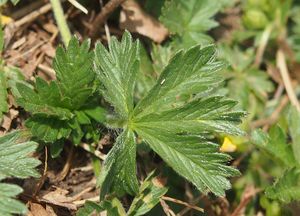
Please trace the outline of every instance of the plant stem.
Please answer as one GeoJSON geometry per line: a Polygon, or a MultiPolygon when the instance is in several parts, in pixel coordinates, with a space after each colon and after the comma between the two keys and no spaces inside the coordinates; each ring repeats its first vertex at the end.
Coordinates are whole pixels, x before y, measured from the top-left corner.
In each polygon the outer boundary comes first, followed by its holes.
{"type": "Polygon", "coordinates": [[[54,14],[59,30],[62,37],[63,43],[64,41],[65,46],[67,46],[69,41],[70,41],[71,37],[71,33],[68,27],[64,14],[60,0],[50,0],[54,14]]]}

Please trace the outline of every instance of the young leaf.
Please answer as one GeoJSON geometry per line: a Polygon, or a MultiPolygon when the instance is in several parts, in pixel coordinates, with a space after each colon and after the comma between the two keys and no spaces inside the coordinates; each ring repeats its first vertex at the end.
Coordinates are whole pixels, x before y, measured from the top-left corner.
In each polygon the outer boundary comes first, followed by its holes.
{"type": "Polygon", "coordinates": [[[274,161],[279,161],[289,167],[292,167],[296,165],[296,161],[293,152],[292,146],[286,143],[286,136],[283,130],[278,126],[274,126],[270,129],[269,134],[264,133],[263,131],[259,130],[254,131],[252,135],[252,140],[255,145],[261,149],[265,151],[271,156],[274,161]]]}
{"type": "Polygon", "coordinates": [[[300,200],[300,169],[298,168],[293,168],[284,172],[284,173],[281,178],[280,178],[275,182],[273,186],[268,187],[266,190],[266,194],[269,198],[278,200],[285,203],[288,203],[295,200],[300,200]]]}
{"type": "MultiPolygon", "coordinates": [[[[39,174],[34,168],[38,166],[41,163],[36,159],[28,157],[37,147],[37,143],[33,142],[22,142],[22,132],[13,132],[0,138],[0,181],[6,178],[14,177],[19,178],[35,177],[39,177],[39,174]]],[[[0,183],[0,215],[22,214],[26,213],[26,206],[20,202],[15,200],[14,197],[21,193],[23,189],[18,186],[12,184],[0,183]]]]}
{"type": "Polygon", "coordinates": [[[211,18],[220,10],[221,6],[219,0],[171,0],[166,2],[162,10],[162,14],[160,20],[172,33],[178,35],[175,41],[177,46],[186,48],[192,46],[196,44],[207,44],[213,41],[209,35],[205,34],[207,31],[217,26],[217,22],[211,18]]]}
{"type": "MultiPolygon", "coordinates": [[[[34,87],[22,82],[17,82],[17,101],[24,109],[32,114],[32,117],[26,121],[26,125],[31,131],[34,136],[46,142],[54,142],[63,139],[70,138],[74,144],[79,144],[84,134],[82,125],[92,125],[94,121],[98,122],[104,120],[104,110],[98,106],[97,102],[89,100],[95,91],[94,83],[95,75],[93,68],[93,52],[89,51],[90,45],[90,41],[84,41],[80,46],[77,39],[74,36],[65,50],[61,47],[57,48],[56,55],[53,64],[57,76],[57,80],[51,81],[49,84],[44,80],[38,77],[34,87]]],[[[55,152],[61,152],[56,147],[55,152]]],[[[62,145],[55,145],[57,147],[62,145]]]]}
{"type": "Polygon", "coordinates": [[[159,202],[161,197],[167,192],[167,188],[164,187],[155,181],[157,180],[153,177],[154,173],[152,171],[144,181],[140,187],[138,195],[135,197],[127,213],[128,216],[137,216],[144,215],[148,212],[159,202]]]}

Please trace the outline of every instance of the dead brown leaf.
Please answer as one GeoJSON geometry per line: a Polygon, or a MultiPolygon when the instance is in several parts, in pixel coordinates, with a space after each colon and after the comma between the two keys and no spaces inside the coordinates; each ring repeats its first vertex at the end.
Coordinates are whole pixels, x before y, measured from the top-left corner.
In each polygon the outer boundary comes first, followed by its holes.
{"type": "Polygon", "coordinates": [[[3,120],[1,126],[1,127],[5,129],[5,131],[8,131],[11,127],[12,121],[17,117],[19,113],[18,110],[16,110],[12,108],[11,108],[8,113],[7,113],[3,116],[3,120]]]}
{"type": "Polygon", "coordinates": [[[29,209],[28,216],[53,216],[49,214],[48,213],[45,208],[41,205],[37,203],[30,203],[29,205],[29,209]]]}
{"type": "Polygon", "coordinates": [[[160,43],[165,40],[169,33],[166,27],[165,27],[157,20],[145,12],[138,3],[133,0],[127,0],[129,1],[125,1],[122,5],[123,10],[121,11],[120,18],[120,28],[125,29],[127,29],[132,32],[136,32],[149,38],[158,43],[160,43]]]}
{"type": "Polygon", "coordinates": [[[68,202],[69,200],[70,199],[66,196],[69,192],[70,191],[57,187],[53,187],[56,189],[53,191],[51,191],[47,193],[44,196],[43,194],[43,199],[45,199],[51,201],[56,200],[54,201],[61,202],[68,202]]]}

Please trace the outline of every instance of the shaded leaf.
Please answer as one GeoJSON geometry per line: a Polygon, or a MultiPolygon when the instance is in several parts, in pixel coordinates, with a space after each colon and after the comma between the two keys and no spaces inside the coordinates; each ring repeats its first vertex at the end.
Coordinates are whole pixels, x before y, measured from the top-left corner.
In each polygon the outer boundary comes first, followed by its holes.
{"type": "Polygon", "coordinates": [[[293,168],[284,172],[284,174],[275,182],[273,186],[268,187],[266,190],[266,194],[269,198],[278,200],[285,203],[288,203],[295,200],[300,200],[300,172],[299,168],[293,168]]]}

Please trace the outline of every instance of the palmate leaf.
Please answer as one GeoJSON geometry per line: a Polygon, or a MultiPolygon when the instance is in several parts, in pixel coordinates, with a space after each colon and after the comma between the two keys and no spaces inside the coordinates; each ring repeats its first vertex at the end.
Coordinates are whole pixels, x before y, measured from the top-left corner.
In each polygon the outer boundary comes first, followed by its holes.
{"type": "Polygon", "coordinates": [[[272,199],[275,199],[285,203],[288,203],[295,200],[300,200],[300,169],[298,168],[291,168],[293,169],[286,170],[282,176],[275,182],[273,186],[268,187],[266,190],[266,196],[272,199]]]}
{"type": "MultiPolygon", "coordinates": [[[[115,82],[111,83],[108,77],[113,76],[118,77],[116,81],[129,79],[128,75],[129,71],[122,72],[115,69],[115,64],[104,61],[103,59],[114,59],[114,61],[134,65],[138,57],[132,58],[132,54],[121,58],[115,54],[119,48],[126,45],[132,47],[133,43],[129,34],[125,33],[121,42],[117,44],[116,39],[112,40],[119,46],[110,46],[110,52],[106,51],[101,44],[96,49],[96,62],[95,67],[100,79],[106,78],[107,82],[103,91],[104,95],[110,95],[120,93],[122,94],[107,99],[114,106],[117,113],[121,116],[124,130],[104,164],[104,172],[101,179],[102,190],[108,191],[116,188],[104,183],[122,179],[116,174],[121,173],[123,180],[121,185],[124,191],[131,194],[136,191],[132,189],[132,183],[137,181],[133,172],[125,171],[130,167],[135,170],[133,164],[135,152],[127,153],[126,161],[122,162],[123,154],[117,153],[122,147],[124,152],[135,151],[133,147],[135,141],[133,134],[130,138],[124,139],[124,134],[132,134],[136,133],[149,144],[151,148],[165,160],[173,169],[193,183],[201,191],[212,191],[215,195],[223,196],[226,189],[230,188],[230,183],[226,178],[240,173],[235,169],[224,164],[231,158],[219,152],[219,146],[209,141],[218,133],[238,135],[243,133],[236,125],[246,113],[233,110],[236,102],[217,96],[209,97],[210,94],[222,81],[218,73],[224,66],[224,62],[215,62],[215,55],[216,51],[214,46],[207,46],[202,48],[198,46],[193,47],[186,51],[179,51],[170,61],[161,74],[156,83],[144,98],[139,101],[132,111],[132,100],[126,99],[126,94],[132,96],[132,86],[128,93],[126,83],[120,84],[115,82]],[[120,110],[116,107],[121,103],[120,110]],[[110,173],[116,173],[111,177],[110,173]],[[188,100],[184,99],[189,95],[188,100]],[[129,116],[125,120],[124,116],[129,116]]],[[[136,74],[136,70],[131,73],[136,74]]],[[[129,83],[134,84],[134,80],[129,83]]]]}
{"type": "Polygon", "coordinates": [[[221,4],[219,0],[168,0],[165,4],[162,10],[162,15],[160,16],[160,20],[171,32],[176,35],[175,40],[176,46],[186,48],[198,44],[207,44],[213,41],[211,37],[205,33],[209,30],[217,26],[219,24],[211,18],[220,10],[221,4]]]}
{"type": "MultiPolygon", "coordinates": [[[[37,143],[33,142],[22,142],[22,132],[13,132],[0,138],[0,180],[11,177],[24,178],[31,177],[39,177],[39,174],[34,168],[38,166],[41,163],[36,159],[28,157],[37,147],[37,143]]],[[[26,213],[26,206],[13,198],[23,191],[19,186],[11,184],[4,183],[0,183],[0,215],[6,216],[7,215],[18,214],[22,214],[26,213]]]]}

